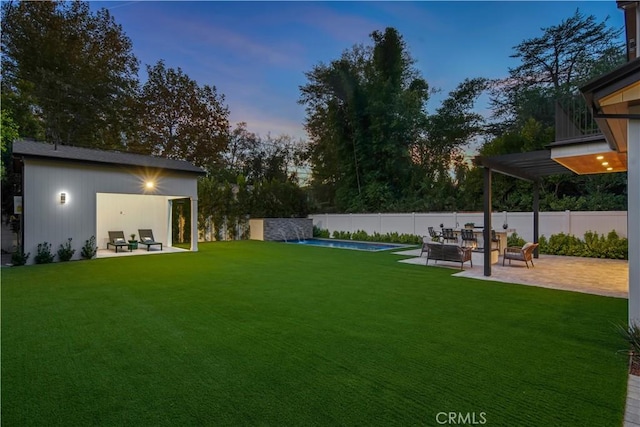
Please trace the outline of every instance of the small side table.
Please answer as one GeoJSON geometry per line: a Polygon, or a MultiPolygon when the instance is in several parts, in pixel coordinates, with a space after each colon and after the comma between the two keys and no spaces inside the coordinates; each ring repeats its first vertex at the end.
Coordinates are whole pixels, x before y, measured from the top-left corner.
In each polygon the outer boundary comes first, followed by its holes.
{"type": "Polygon", "coordinates": [[[129,240],[128,242],[130,251],[139,249],[138,248],[138,241],[136,240],[129,240]]]}

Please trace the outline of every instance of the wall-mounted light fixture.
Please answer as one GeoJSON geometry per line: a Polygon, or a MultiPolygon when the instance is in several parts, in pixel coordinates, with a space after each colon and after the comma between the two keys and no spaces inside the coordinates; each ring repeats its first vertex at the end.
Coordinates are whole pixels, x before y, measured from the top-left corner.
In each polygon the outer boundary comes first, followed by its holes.
{"type": "Polygon", "coordinates": [[[147,189],[152,189],[154,187],[154,183],[151,181],[147,181],[145,185],[147,189]]]}
{"type": "Polygon", "coordinates": [[[65,192],[61,192],[60,195],[60,202],[61,204],[65,204],[66,202],[66,198],[67,194],[65,192]]]}

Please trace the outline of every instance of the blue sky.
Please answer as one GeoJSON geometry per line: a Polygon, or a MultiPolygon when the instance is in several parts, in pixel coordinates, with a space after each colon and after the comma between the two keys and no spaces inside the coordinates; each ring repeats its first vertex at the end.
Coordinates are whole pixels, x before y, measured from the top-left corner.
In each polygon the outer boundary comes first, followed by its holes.
{"type": "MultiPolygon", "coordinates": [[[[304,106],[297,104],[300,86],[306,83],[305,72],[320,62],[328,63],[354,44],[370,44],[369,33],[390,26],[397,28],[403,36],[418,68],[431,87],[439,88],[442,92],[429,100],[428,110],[435,111],[443,97],[465,79],[475,77],[498,78],[508,76],[508,67],[518,65],[510,56],[513,47],[524,39],[542,35],[540,28],[558,24],[579,8],[585,15],[594,14],[599,21],[608,16],[610,25],[623,28],[623,15],[613,0],[606,1],[530,2],[439,1],[411,2],[218,2],[210,1],[188,2],[157,2],[153,1],[91,2],[91,8],[108,8],[133,42],[134,52],[141,62],[140,79],[146,79],[145,64],[154,64],[162,58],[168,67],[180,68],[201,85],[215,85],[224,96],[231,112],[231,123],[246,121],[249,129],[264,136],[269,132],[275,136],[283,133],[304,139],[304,106]]],[[[482,113],[488,111],[484,97],[476,109],[482,113]]]]}

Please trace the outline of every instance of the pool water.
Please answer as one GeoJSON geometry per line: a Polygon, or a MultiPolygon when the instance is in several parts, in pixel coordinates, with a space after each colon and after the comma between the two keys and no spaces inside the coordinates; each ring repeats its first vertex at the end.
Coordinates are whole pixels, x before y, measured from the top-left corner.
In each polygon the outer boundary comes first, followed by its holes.
{"type": "Polygon", "coordinates": [[[397,249],[407,247],[407,245],[396,244],[376,243],[352,241],[340,240],[316,239],[306,239],[308,240],[286,242],[288,243],[304,245],[336,248],[356,250],[367,251],[381,251],[393,249],[397,249]]]}

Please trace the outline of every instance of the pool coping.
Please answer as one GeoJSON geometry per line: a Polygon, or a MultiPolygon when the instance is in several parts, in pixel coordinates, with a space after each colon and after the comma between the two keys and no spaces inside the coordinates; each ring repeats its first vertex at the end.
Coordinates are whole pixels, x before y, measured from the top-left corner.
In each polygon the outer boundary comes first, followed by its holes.
{"type": "MultiPolygon", "coordinates": [[[[360,251],[365,252],[383,252],[385,251],[403,249],[418,246],[420,245],[395,243],[377,242],[369,241],[351,240],[327,238],[320,238],[314,237],[310,239],[305,239],[302,241],[310,240],[332,242],[339,242],[369,245],[381,245],[390,246],[384,248],[372,250],[366,249],[333,246],[313,245],[306,245],[308,246],[325,247],[335,249],[343,249],[360,251]]],[[[292,244],[304,244],[300,241],[283,241],[281,242],[292,244]]]]}

